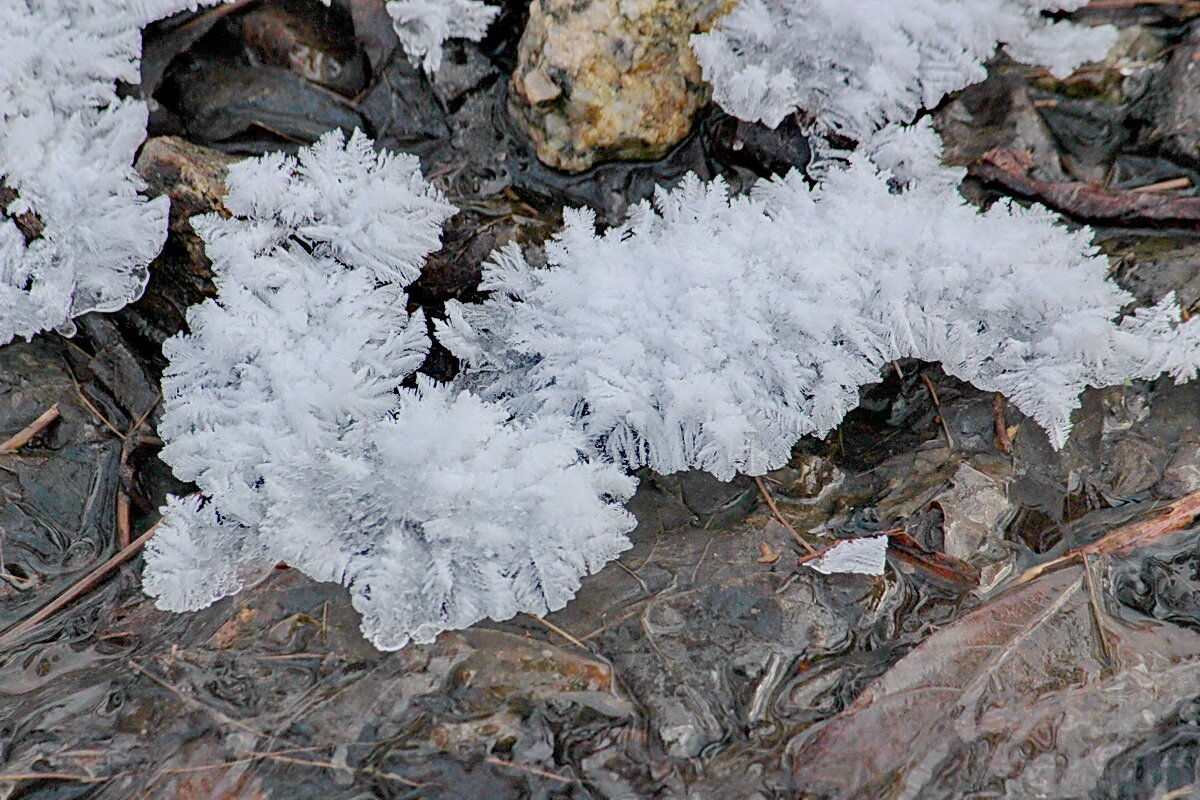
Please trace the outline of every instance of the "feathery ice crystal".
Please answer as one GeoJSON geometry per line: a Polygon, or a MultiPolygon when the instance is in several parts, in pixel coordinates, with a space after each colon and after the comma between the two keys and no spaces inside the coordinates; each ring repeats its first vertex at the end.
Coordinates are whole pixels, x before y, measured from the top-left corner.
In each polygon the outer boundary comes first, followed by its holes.
{"type": "Polygon", "coordinates": [[[1041,12],[1078,9],[1088,0],[923,0],[914,4],[886,0],[743,0],[709,32],[692,37],[692,45],[719,104],[737,117],[775,127],[788,114],[799,108],[812,116],[819,132],[836,132],[860,141],[888,123],[910,123],[922,108],[933,108],[945,95],[985,78],[983,62],[991,57],[1000,43],[1015,60],[1045,66],[1057,75],[1065,75],[1083,62],[1100,59],[1116,40],[1112,26],[1090,28],[1049,19],[1041,12]]]}
{"type": "MultiPolygon", "coordinates": [[[[879,381],[881,368],[904,356],[940,362],[947,372],[985,390],[1001,392],[1046,429],[1056,448],[1064,443],[1082,389],[1167,372],[1180,381],[1194,376],[1200,361],[1200,319],[1183,324],[1173,298],[1114,323],[1131,296],[1106,280],[1107,261],[1091,253],[1088,231],[1069,232],[1047,211],[1000,204],[981,214],[958,196],[954,170],[931,178],[929,163],[901,164],[924,175],[899,194],[865,157],[857,155],[813,189],[797,174],[759,184],[749,197],[728,197],[722,181],[705,184],[693,177],[633,209],[627,222],[597,236],[589,211],[567,211],[565,229],[546,247],[549,268],[531,268],[515,244],[498,252],[485,270],[484,287],[495,293],[480,305],[450,304],[437,336],[471,367],[462,380],[522,416],[550,412],[571,414],[602,456],[632,468],[646,465],[662,473],[700,467],[724,479],[739,471],[756,475],[784,464],[800,436],[829,432],[858,402],[860,386],[879,381]]],[[[901,163],[898,153],[880,146],[875,157],[901,163]]]]}
{"type": "Polygon", "coordinates": [[[142,294],[147,277],[147,264],[159,251],[166,235],[168,199],[147,200],[137,195],[142,185],[131,164],[144,137],[147,109],[141,101],[117,98],[115,84],[119,80],[137,84],[142,26],[161,14],[173,12],[188,4],[177,1],[116,4],[91,0],[17,0],[5,3],[0,30],[0,182],[7,190],[6,204],[0,202],[0,344],[50,328],[73,330],[71,319],[92,310],[114,311],[142,294]]]}
{"type": "Polygon", "coordinates": [[[195,481],[210,499],[174,499],[166,508],[164,524],[148,547],[144,586],[164,609],[200,608],[256,579],[281,559],[317,579],[347,584],[367,635],[378,647],[391,650],[488,617],[507,618],[520,610],[541,613],[563,606],[586,575],[625,549],[632,518],[618,504],[632,492],[633,483],[614,466],[582,461],[585,442],[565,417],[544,416],[511,422],[502,406],[422,380],[415,389],[397,389],[419,366],[429,345],[424,317],[407,313],[403,286],[415,278],[426,255],[438,246],[440,226],[455,210],[421,177],[415,157],[377,155],[366,137],[332,133],[294,159],[276,154],[231,166],[227,204],[237,219],[209,215],[194,219],[212,260],[219,296],[189,310],[190,333],[167,342],[169,367],[164,378],[163,457],[182,479],[195,481]]]}
{"type": "Polygon", "coordinates": [[[393,21],[393,26],[405,51],[414,65],[419,65],[428,74],[436,73],[442,61],[444,41],[451,38],[465,38],[477,42],[485,36],[487,29],[499,12],[499,8],[476,0],[394,0],[385,6],[393,21]]]}

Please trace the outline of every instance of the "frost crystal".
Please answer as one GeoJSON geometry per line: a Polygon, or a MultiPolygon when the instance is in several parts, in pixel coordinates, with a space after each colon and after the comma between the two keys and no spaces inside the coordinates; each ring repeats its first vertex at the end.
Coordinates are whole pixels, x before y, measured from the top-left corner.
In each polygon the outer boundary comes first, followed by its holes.
{"type": "MultiPolygon", "coordinates": [[[[71,319],[86,312],[115,310],[140,295],[147,279],[147,264],[158,252],[166,236],[168,199],[145,200],[137,194],[142,185],[132,167],[133,155],[143,140],[147,113],[144,103],[116,97],[115,81],[137,82],[142,27],[159,9],[146,4],[118,4],[72,0],[8,0],[0,14],[0,212],[0,344],[53,327],[71,331],[71,319]]],[[[164,5],[174,11],[181,3],[164,5]]]]}
{"type": "Polygon", "coordinates": [[[226,206],[240,218],[201,217],[193,220],[212,260],[219,296],[188,311],[191,333],[169,340],[165,349],[171,363],[164,376],[163,456],[181,478],[196,482],[209,500],[177,499],[167,504],[163,527],[148,547],[144,585],[164,609],[200,608],[256,579],[280,559],[320,580],[338,580],[349,587],[366,635],[380,648],[393,649],[487,617],[506,618],[521,610],[543,613],[564,605],[585,575],[625,549],[632,518],[617,504],[632,492],[632,482],[615,467],[581,460],[584,443],[566,418],[548,416],[511,423],[502,407],[423,381],[413,390],[397,388],[420,364],[430,344],[422,314],[408,314],[402,285],[415,278],[426,255],[438,246],[440,226],[455,210],[421,178],[415,157],[377,155],[366,137],[332,133],[294,159],[276,154],[231,166],[226,206]]]}
{"type": "Polygon", "coordinates": [[[820,557],[804,564],[822,574],[850,573],[872,575],[882,575],[884,571],[888,541],[888,536],[875,536],[846,540],[835,545],[820,557]]]}
{"type": "Polygon", "coordinates": [[[940,362],[947,372],[988,391],[1000,391],[1047,430],[1055,447],[1063,445],[1082,388],[1167,372],[1180,380],[1193,377],[1200,362],[1200,319],[1183,324],[1173,298],[1114,323],[1131,296],[1106,280],[1107,261],[1091,253],[1087,231],[1069,232],[1047,211],[1000,204],[981,214],[962,200],[951,180],[924,179],[898,194],[864,157],[854,156],[813,189],[797,174],[759,184],[750,196],[729,198],[723,183],[686,179],[681,187],[635,207],[626,223],[597,236],[589,211],[567,211],[565,229],[547,246],[548,268],[532,268],[514,244],[496,254],[485,270],[484,287],[494,294],[481,305],[450,304],[437,335],[471,367],[464,379],[521,414],[569,413],[604,457],[632,468],[646,465],[662,473],[698,467],[725,479],[737,472],[759,474],[786,463],[792,445],[806,433],[824,434],[858,403],[860,386],[878,381],[882,367],[903,356],[940,362]]]}
{"type": "Polygon", "coordinates": [[[444,41],[451,38],[464,38],[479,42],[484,36],[488,27],[498,14],[499,8],[474,0],[394,0],[386,5],[401,43],[413,64],[421,66],[426,73],[433,74],[439,69],[442,58],[444,41]]]}
{"type": "Polygon", "coordinates": [[[1113,27],[1087,28],[1046,18],[1042,11],[1075,10],[1087,0],[923,0],[911,4],[886,0],[859,0],[851,4],[834,0],[743,0],[708,33],[694,36],[691,42],[718,104],[734,115],[774,127],[788,114],[799,108],[813,117],[820,132],[835,132],[860,140],[887,123],[910,123],[922,108],[933,108],[945,95],[985,78],[983,62],[993,55],[999,43],[1017,60],[1046,66],[1056,75],[1065,75],[1081,63],[1101,58],[1117,38],[1113,27]]]}

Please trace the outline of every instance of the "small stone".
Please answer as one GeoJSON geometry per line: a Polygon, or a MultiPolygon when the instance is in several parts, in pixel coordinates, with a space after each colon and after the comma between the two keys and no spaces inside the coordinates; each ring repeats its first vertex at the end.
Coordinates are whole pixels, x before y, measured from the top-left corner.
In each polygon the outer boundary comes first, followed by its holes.
{"type": "Polygon", "coordinates": [[[571,172],[584,171],[601,160],[652,159],[661,157],[688,134],[697,113],[711,97],[689,43],[690,35],[705,31],[729,5],[721,0],[534,0],[520,45],[518,64],[512,79],[511,108],[535,145],[539,160],[552,167],[571,172]]]}
{"type": "Polygon", "coordinates": [[[538,106],[558,98],[561,94],[560,88],[540,69],[535,69],[526,74],[523,81],[526,99],[533,105],[538,106]]]}

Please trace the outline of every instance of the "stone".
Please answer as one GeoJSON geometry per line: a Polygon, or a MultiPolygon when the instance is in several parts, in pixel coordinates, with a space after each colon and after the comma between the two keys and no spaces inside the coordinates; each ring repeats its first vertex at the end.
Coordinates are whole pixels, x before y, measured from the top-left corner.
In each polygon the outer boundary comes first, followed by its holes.
{"type": "Polygon", "coordinates": [[[511,80],[510,109],[534,143],[539,160],[551,167],[577,173],[605,160],[649,160],[659,158],[688,135],[697,114],[708,102],[711,96],[689,44],[689,36],[706,30],[731,5],[723,0],[534,0],[520,45],[518,63],[511,80]]]}

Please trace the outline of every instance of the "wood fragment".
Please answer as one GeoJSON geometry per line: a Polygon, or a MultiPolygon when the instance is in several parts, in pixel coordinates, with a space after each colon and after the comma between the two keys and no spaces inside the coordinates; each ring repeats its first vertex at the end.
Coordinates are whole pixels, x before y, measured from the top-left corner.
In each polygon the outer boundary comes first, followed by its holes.
{"type": "Polygon", "coordinates": [[[985,181],[997,183],[1011,193],[1041,202],[1053,209],[1080,219],[1095,222],[1149,225],[1190,229],[1200,229],[1200,196],[1173,196],[1147,191],[1110,189],[1094,184],[1075,181],[1057,182],[1042,181],[1029,176],[1033,166],[1032,156],[1026,151],[997,148],[985,154],[981,160],[969,167],[970,174],[985,181]]]}
{"type": "Polygon", "coordinates": [[[1001,452],[1007,455],[1011,455],[1013,448],[1005,416],[1006,401],[1002,394],[996,393],[993,400],[994,443],[1001,452]]]}
{"type": "Polygon", "coordinates": [[[117,543],[119,548],[126,548],[132,540],[130,507],[131,503],[129,496],[123,489],[119,489],[117,494],[116,507],[116,519],[117,543]]]}
{"type": "Polygon", "coordinates": [[[890,535],[889,548],[894,557],[910,565],[929,579],[959,593],[975,589],[979,584],[979,571],[966,562],[943,553],[927,549],[910,535],[901,530],[890,535]]]}
{"type": "Polygon", "coordinates": [[[1089,556],[1102,554],[1123,555],[1145,546],[1152,544],[1169,534],[1190,526],[1200,514],[1200,491],[1196,491],[1114,530],[1097,540],[1050,561],[1030,568],[1015,580],[1016,584],[1025,583],[1069,563],[1077,562],[1089,556]]]}
{"type": "Polygon", "coordinates": [[[804,539],[799,533],[783,516],[761,477],[756,476],[754,479],[761,494],[775,519],[781,523],[801,546],[811,555],[819,555],[818,551],[804,539]]]}
{"type": "Polygon", "coordinates": [[[576,783],[575,779],[565,777],[556,773],[532,767],[521,765],[494,756],[485,758],[486,762],[491,764],[519,770],[538,776],[558,781],[564,783],[576,783]]]}
{"type": "Polygon", "coordinates": [[[1128,191],[1147,193],[1157,193],[1190,188],[1192,184],[1189,177],[1184,176],[1176,178],[1160,181],[1139,187],[1132,188],[1128,191]]]}
{"type": "Polygon", "coordinates": [[[12,453],[27,444],[61,416],[58,405],[56,402],[36,419],[22,430],[0,443],[0,454],[12,453]]]}
{"type": "Polygon", "coordinates": [[[925,373],[921,373],[921,378],[929,393],[933,404],[937,412],[938,420],[945,436],[948,447],[953,450],[955,445],[944,416],[937,391],[932,381],[925,373]]]}
{"type": "Polygon", "coordinates": [[[154,525],[109,559],[82,578],[45,606],[28,618],[10,628],[0,635],[0,647],[6,645],[38,625],[74,600],[94,587],[110,573],[132,558],[154,534],[161,523],[161,520],[154,525]]]}
{"type": "Polygon", "coordinates": [[[757,563],[764,564],[774,564],[779,560],[782,554],[781,550],[775,549],[765,542],[760,541],[758,545],[761,556],[757,559],[757,563]]]}

